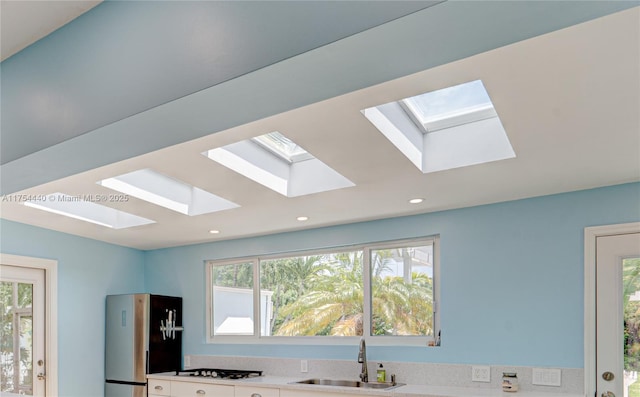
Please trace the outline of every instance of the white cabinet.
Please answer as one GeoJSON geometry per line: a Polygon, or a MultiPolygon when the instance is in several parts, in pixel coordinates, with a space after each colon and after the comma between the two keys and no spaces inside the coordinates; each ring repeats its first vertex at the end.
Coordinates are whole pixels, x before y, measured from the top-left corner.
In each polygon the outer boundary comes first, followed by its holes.
{"type": "Polygon", "coordinates": [[[269,388],[249,386],[235,386],[235,397],[280,397],[280,390],[275,388],[269,388]]]}
{"type": "Polygon", "coordinates": [[[171,382],[167,380],[149,379],[148,382],[148,397],[156,397],[171,396],[171,382]]]}
{"type": "Polygon", "coordinates": [[[326,392],[306,391],[302,390],[280,389],[280,397],[367,397],[366,395],[360,394],[334,393],[332,392],[326,392]]]}
{"type": "Polygon", "coordinates": [[[234,397],[234,386],[217,385],[202,383],[189,382],[171,381],[171,397],[234,397]]]}
{"type": "Polygon", "coordinates": [[[278,389],[274,384],[267,387],[256,385],[225,385],[176,380],[148,379],[148,396],[151,397],[380,397],[361,394],[348,393],[336,390],[336,392],[300,390],[293,388],[278,389]]]}

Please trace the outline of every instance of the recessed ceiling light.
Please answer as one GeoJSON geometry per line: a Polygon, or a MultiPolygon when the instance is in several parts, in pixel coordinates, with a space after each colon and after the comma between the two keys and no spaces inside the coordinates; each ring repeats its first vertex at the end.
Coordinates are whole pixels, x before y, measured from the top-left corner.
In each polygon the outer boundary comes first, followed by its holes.
{"type": "Polygon", "coordinates": [[[413,198],[415,199],[411,199],[410,198],[409,203],[414,204],[418,204],[423,202],[425,200],[422,198],[413,198]]]}
{"type": "Polygon", "coordinates": [[[221,232],[218,230],[209,230],[209,233],[212,234],[218,234],[221,232]]]}
{"type": "Polygon", "coordinates": [[[305,216],[300,216],[296,218],[298,219],[296,220],[301,221],[307,221],[309,218],[305,216]]]}

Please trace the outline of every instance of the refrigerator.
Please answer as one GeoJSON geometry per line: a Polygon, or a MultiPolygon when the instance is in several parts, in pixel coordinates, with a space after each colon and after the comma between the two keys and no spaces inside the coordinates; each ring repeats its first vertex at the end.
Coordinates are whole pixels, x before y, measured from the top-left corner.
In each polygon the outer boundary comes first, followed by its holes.
{"type": "Polygon", "coordinates": [[[147,397],[147,374],[181,370],[182,344],[182,298],[147,294],[127,294],[106,296],[105,378],[105,397],[147,397]]]}

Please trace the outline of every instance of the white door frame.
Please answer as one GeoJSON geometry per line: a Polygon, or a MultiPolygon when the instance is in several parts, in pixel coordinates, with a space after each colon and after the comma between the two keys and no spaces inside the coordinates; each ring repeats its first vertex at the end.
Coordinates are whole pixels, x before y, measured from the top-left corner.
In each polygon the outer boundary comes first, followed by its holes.
{"type": "Polygon", "coordinates": [[[46,393],[47,397],[58,397],[58,326],[57,321],[58,317],[57,312],[57,266],[58,262],[55,260],[20,256],[0,253],[0,263],[6,265],[10,265],[29,268],[41,269],[45,271],[45,316],[46,318],[45,333],[46,381],[46,393]]]}
{"type": "Polygon", "coordinates": [[[584,231],[584,377],[585,383],[584,390],[587,397],[594,396],[596,392],[596,283],[596,241],[597,237],[632,233],[640,232],[640,222],[622,224],[588,227],[584,231]]]}

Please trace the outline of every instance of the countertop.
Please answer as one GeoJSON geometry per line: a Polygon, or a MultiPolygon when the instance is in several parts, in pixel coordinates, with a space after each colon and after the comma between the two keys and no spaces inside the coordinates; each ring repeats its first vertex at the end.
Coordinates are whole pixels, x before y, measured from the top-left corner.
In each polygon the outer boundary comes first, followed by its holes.
{"type": "Polygon", "coordinates": [[[292,383],[308,378],[298,377],[263,376],[245,379],[231,380],[182,376],[167,373],[165,374],[151,374],[146,377],[150,379],[155,379],[226,385],[237,386],[255,385],[261,387],[284,389],[359,394],[370,396],[405,397],[584,397],[580,394],[528,391],[504,392],[500,389],[419,385],[412,384],[400,386],[385,390],[353,388],[349,387],[314,385],[296,384],[292,383]]]}

